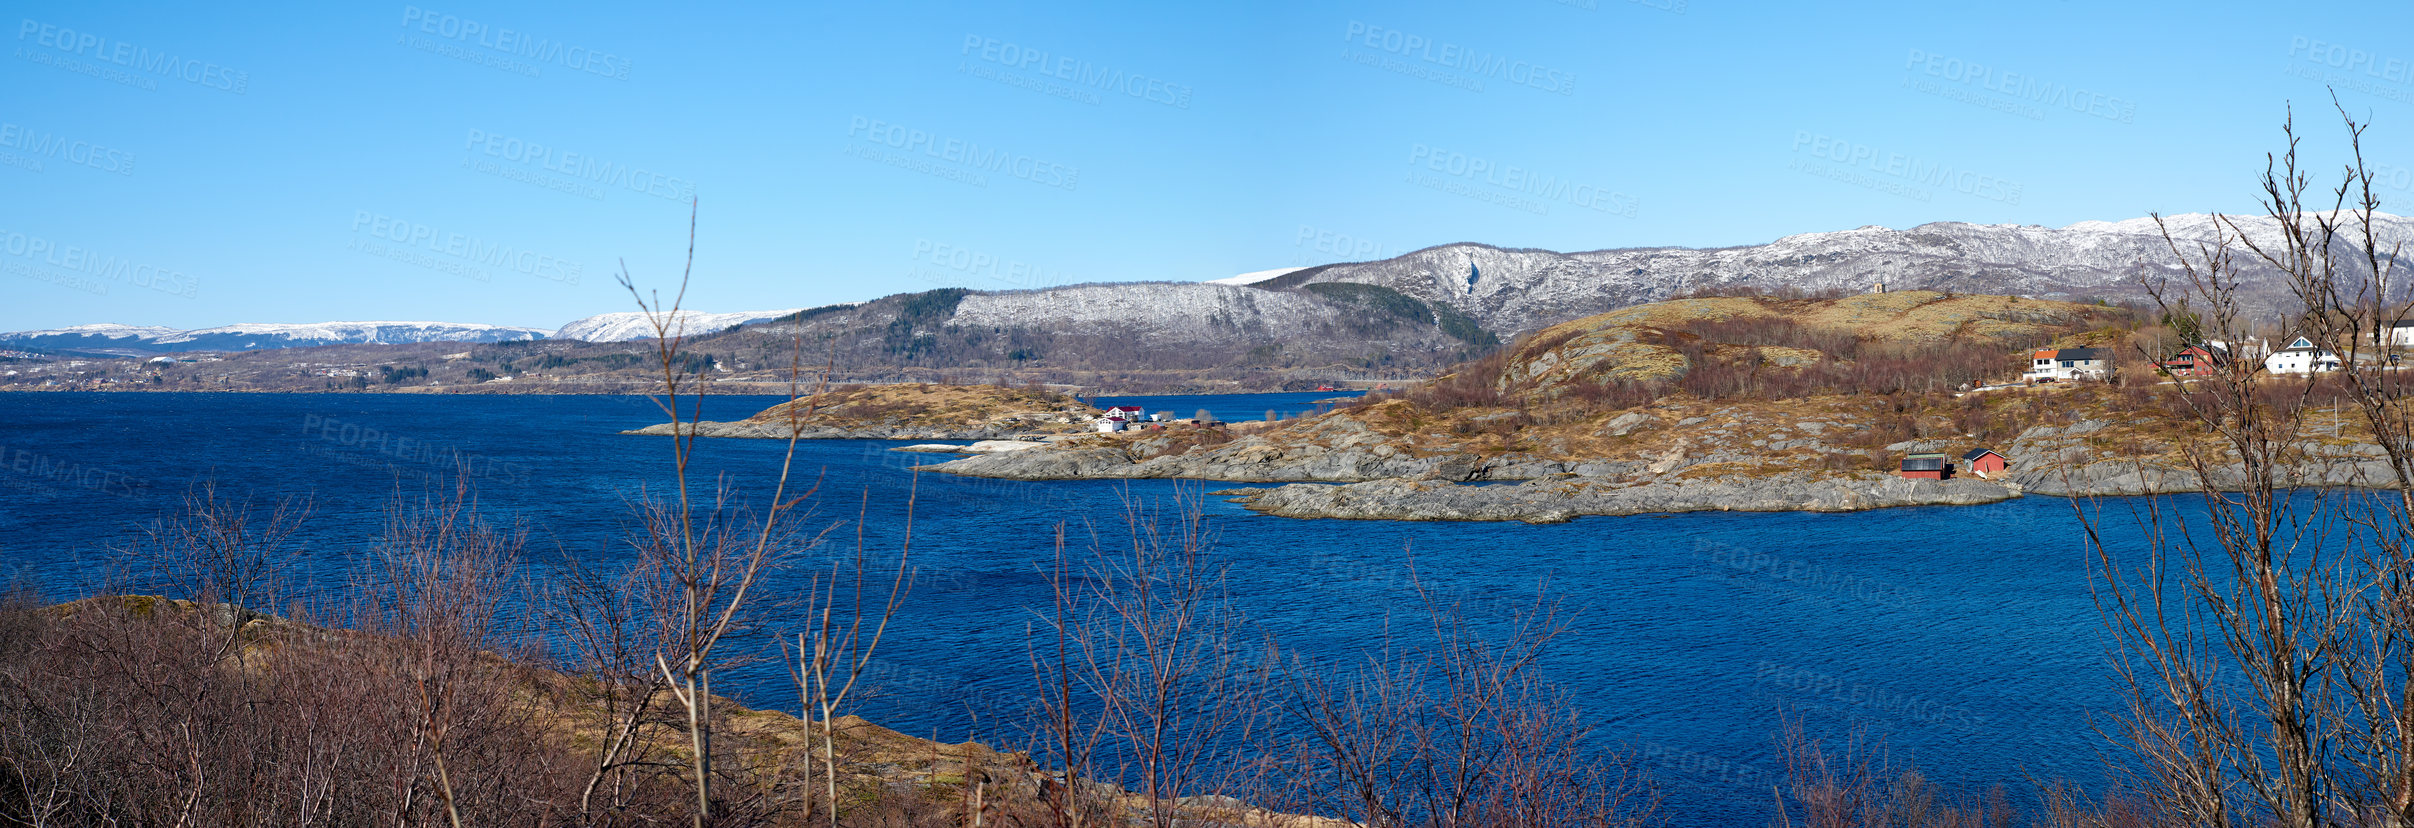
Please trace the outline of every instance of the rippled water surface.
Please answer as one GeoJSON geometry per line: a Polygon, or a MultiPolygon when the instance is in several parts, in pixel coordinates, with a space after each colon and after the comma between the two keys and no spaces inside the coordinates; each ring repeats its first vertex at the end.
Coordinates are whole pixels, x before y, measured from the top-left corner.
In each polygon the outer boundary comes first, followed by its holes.
{"type": "MultiPolygon", "coordinates": [[[[1915,757],[1931,780],[1960,785],[2063,776],[2096,783],[2102,745],[2089,723],[2114,703],[2073,510],[2067,500],[2032,497],[1987,506],[1896,509],[1854,514],[1722,513],[1588,519],[1552,526],[1305,521],[1258,516],[1215,498],[1202,498],[1244,609],[1281,644],[1315,659],[1346,659],[1416,612],[1407,561],[1434,587],[1503,605],[1544,588],[1566,599],[1576,620],[1540,668],[1567,687],[1605,739],[1631,747],[1664,784],[1680,824],[1760,823],[1766,816],[1782,718],[1799,716],[1813,733],[1840,736],[1858,728],[1915,757]]],[[[487,511],[530,528],[538,562],[565,555],[600,561],[625,555],[630,498],[668,481],[668,441],[615,433],[664,419],[646,399],[622,397],[158,394],[0,394],[0,561],[54,593],[69,593],[108,569],[112,546],[135,542],[140,527],[204,478],[263,499],[304,494],[316,502],[308,535],[317,576],[336,574],[378,528],[381,507],[399,486],[414,493],[466,456],[487,511]]],[[[922,475],[912,524],[922,581],[883,652],[885,694],[868,703],[866,717],[922,736],[999,738],[1031,683],[1022,642],[1032,609],[1047,600],[1040,572],[1057,526],[1115,528],[1127,499],[1154,505],[1214,487],[1165,481],[1017,483],[922,475]]],[[[874,551],[894,550],[905,520],[911,465],[931,458],[887,451],[895,442],[831,441],[803,445],[797,468],[821,479],[820,521],[862,521],[874,551]]],[[[1232,420],[1306,409],[1326,394],[1105,399],[1188,415],[1201,407],[1232,420]]],[[[704,441],[698,468],[746,487],[766,486],[784,446],[772,441],[704,441]]],[[[794,708],[773,664],[718,685],[753,705],[794,708]]],[[[732,396],[708,401],[705,418],[737,418],[778,400],[732,396]]],[[[2132,538],[2125,510],[2108,521],[2114,538],[2132,538]]]]}

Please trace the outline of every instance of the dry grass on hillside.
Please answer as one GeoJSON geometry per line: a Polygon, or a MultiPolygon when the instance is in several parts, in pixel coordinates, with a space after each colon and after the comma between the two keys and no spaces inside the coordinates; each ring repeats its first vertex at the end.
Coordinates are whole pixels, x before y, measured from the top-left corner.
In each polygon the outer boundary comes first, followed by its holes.
{"type": "Polygon", "coordinates": [[[942,427],[1018,424],[1036,427],[1055,424],[1061,418],[1082,424],[1102,412],[1067,394],[1036,387],[1013,388],[990,385],[947,385],[927,383],[908,383],[891,385],[843,386],[768,408],[749,419],[758,422],[785,422],[792,413],[808,424],[848,427],[878,424],[942,427]]]}

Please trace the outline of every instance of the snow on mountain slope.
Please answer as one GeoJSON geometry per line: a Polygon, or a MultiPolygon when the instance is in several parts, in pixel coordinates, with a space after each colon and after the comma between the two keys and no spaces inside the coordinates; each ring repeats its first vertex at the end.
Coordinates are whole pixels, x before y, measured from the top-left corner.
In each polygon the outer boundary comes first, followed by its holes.
{"type": "Polygon", "coordinates": [[[1289,267],[1251,272],[1221,279],[1209,280],[1203,283],[1208,284],[1242,286],[1270,280],[1306,268],[1302,267],[1289,267]]]}
{"type": "MultiPolygon", "coordinates": [[[[1902,230],[1877,227],[1789,236],[1764,245],[1714,249],[1632,248],[1569,253],[1461,243],[1420,250],[1388,260],[1313,268],[1252,285],[1261,289],[1290,290],[1311,282],[1352,282],[1381,285],[1427,301],[1449,303],[1495,331],[1522,332],[1572,318],[1708,288],[1736,288],[1867,291],[1877,287],[2016,294],[2061,299],[2141,297],[2141,278],[2178,273],[2169,246],[2150,218],[2113,222],[2089,221],[2058,228],[1937,222],[1902,230]]],[[[2258,309],[2269,310],[2289,304],[2276,274],[2248,269],[2245,299],[2258,309]]],[[[2165,217],[2183,248],[2227,230],[2204,214],[2165,217]]],[[[2414,220],[2386,215],[2375,218],[2382,243],[2414,242],[2414,220]]],[[[2237,225],[2259,243],[2278,237],[2281,227],[2269,218],[2238,218],[2237,225]]]]}
{"type": "MultiPolygon", "coordinates": [[[[551,336],[555,339],[570,339],[597,342],[613,342],[655,338],[657,333],[647,314],[642,312],[611,312],[583,318],[566,324],[551,336]]],[[[681,310],[671,326],[672,335],[700,335],[714,333],[735,325],[771,319],[796,313],[801,309],[714,313],[681,310]]]]}
{"type": "Polygon", "coordinates": [[[1333,321],[1338,311],[1304,294],[1268,291],[1216,283],[1144,283],[1091,285],[1021,292],[966,295],[958,306],[952,323],[961,326],[1042,326],[1061,331],[1091,333],[1124,333],[1161,338],[1219,340],[1301,330],[1315,323],[1333,321]]]}
{"type": "Polygon", "coordinates": [[[0,333],[0,341],[31,347],[139,352],[210,350],[245,350],[337,344],[387,344],[429,342],[488,342],[545,338],[546,331],[532,328],[478,324],[402,321],[369,321],[296,324],[250,323],[190,330],[161,327],[102,324],[73,326],[56,329],[0,333]]]}
{"type": "Polygon", "coordinates": [[[162,344],[182,344],[214,338],[277,338],[296,343],[327,344],[336,343],[391,344],[426,342],[486,342],[546,338],[547,332],[542,329],[481,324],[408,321],[366,321],[299,324],[247,323],[177,332],[154,340],[162,344]]]}
{"type": "Polygon", "coordinates": [[[55,336],[68,337],[87,337],[112,340],[121,339],[131,339],[141,342],[147,342],[165,336],[178,333],[177,329],[157,326],[137,326],[113,324],[86,324],[46,330],[0,333],[0,340],[14,341],[20,339],[55,336]]]}

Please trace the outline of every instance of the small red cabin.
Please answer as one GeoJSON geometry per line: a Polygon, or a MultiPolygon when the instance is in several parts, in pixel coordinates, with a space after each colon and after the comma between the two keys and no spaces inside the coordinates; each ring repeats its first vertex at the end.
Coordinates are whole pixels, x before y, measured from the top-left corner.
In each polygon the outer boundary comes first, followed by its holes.
{"type": "Polygon", "coordinates": [[[1944,480],[1950,476],[1950,468],[1946,455],[1936,453],[1909,454],[1901,461],[1900,472],[1901,476],[1907,479],[1919,479],[1944,480]]]}
{"type": "Polygon", "coordinates": [[[1966,453],[1962,456],[1964,468],[1985,479],[2008,468],[2008,459],[1991,449],[1977,448],[1966,453]]]}

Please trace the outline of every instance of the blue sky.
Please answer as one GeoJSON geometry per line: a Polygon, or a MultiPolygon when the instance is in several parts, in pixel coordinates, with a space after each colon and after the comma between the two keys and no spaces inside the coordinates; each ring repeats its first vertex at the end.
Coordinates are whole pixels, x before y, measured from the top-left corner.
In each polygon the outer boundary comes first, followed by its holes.
{"type": "Polygon", "coordinates": [[[2375,126],[2367,141],[2391,200],[2414,198],[2414,48],[2387,36],[2414,18],[2406,4],[2318,4],[2277,20],[2268,5],[2194,4],[2175,10],[2109,10],[2067,1],[2014,8],[1912,4],[1793,10],[1726,0],[1493,0],[1489,2],[1133,4],[780,3],[670,12],[654,4],[587,3],[546,9],[516,4],[93,4],[35,1],[0,19],[0,330],[105,322],[192,327],[244,322],[404,319],[551,326],[631,305],[611,280],[621,261],[648,287],[675,281],[692,195],[701,202],[692,307],[709,310],[804,307],[948,285],[998,290],[1085,281],[1212,279],[1260,269],[1379,257],[1456,240],[1554,249],[1755,244],[1789,234],[1945,220],[2055,225],[2160,212],[2251,209],[2252,184],[2286,104],[2296,102],[2317,160],[2336,160],[2325,84],[2375,126]]]}

